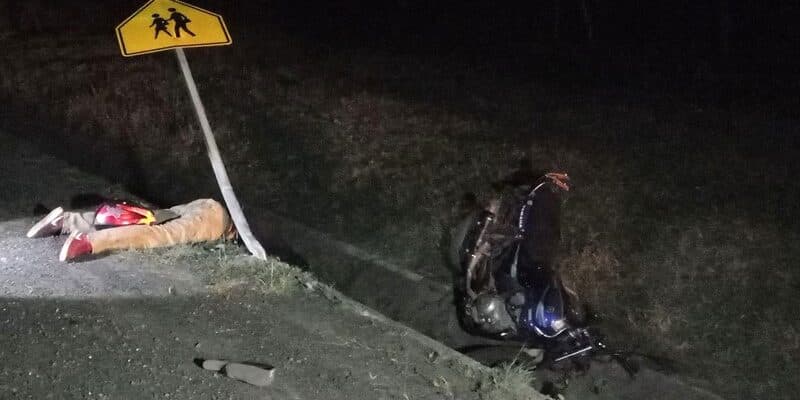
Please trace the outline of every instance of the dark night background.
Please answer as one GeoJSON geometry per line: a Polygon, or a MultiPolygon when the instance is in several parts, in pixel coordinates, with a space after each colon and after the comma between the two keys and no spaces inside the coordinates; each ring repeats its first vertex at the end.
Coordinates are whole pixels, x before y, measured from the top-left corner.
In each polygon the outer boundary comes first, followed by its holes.
{"type": "MultiPolygon", "coordinates": [[[[717,0],[705,2],[685,1],[619,1],[610,3],[588,0],[563,0],[495,3],[475,1],[450,1],[428,2],[408,0],[384,2],[354,1],[327,2],[323,1],[283,2],[257,0],[244,3],[213,1],[200,5],[214,8],[227,19],[238,43],[255,43],[279,31],[311,52],[361,51],[365,54],[390,54],[394,56],[433,57],[466,68],[481,66],[491,69],[495,77],[542,79],[567,87],[605,87],[612,91],[633,89],[644,95],[651,91],[668,90],[672,93],[695,93],[723,106],[742,104],[744,108],[752,97],[767,100],[793,97],[797,85],[795,77],[800,67],[799,30],[800,5],[791,1],[770,2],[717,0]]],[[[116,2],[112,4],[85,2],[79,7],[67,7],[55,1],[40,0],[29,2],[5,1],[6,20],[0,22],[24,36],[102,34],[108,31],[109,21],[124,19],[135,2],[116,2]]]]}
{"type": "MultiPolygon", "coordinates": [[[[349,46],[396,52],[447,54],[460,53],[483,59],[495,59],[501,62],[524,59],[526,68],[554,62],[550,57],[564,55],[564,49],[572,49],[586,59],[572,61],[592,64],[581,68],[587,70],[612,64],[618,68],[635,69],[635,63],[657,65],[668,71],[691,71],[693,64],[706,63],[721,71],[758,73],[796,72],[799,4],[789,1],[775,1],[768,4],[754,1],[619,1],[608,4],[593,0],[574,1],[566,0],[494,3],[473,1],[418,2],[413,0],[385,2],[353,1],[327,2],[321,1],[279,2],[261,0],[243,3],[207,2],[228,19],[234,32],[247,34],[268,31],[277,27],[293,35],[334,47],[349,46]],[[538,53],[545,49],[553,51],[545,55],[538,53]]],[[[126,17],[133,2],[118,2],[100,5],[85,1],[81,6],[67,7],[55,1],[21,2],[7,1],[5,6],[8,22],[15,31],[30,34],[42,34],[46,32],[99,33],[108,30],[108,21],[126,17]]]]}

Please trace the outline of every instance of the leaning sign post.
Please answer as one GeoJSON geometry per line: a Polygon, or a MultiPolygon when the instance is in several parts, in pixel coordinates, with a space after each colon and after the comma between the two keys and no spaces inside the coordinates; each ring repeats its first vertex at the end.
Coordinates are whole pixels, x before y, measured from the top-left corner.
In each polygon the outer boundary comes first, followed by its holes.
{"type": "Polygon", "coordinates": [[[221,16],[198,7],[177,0],[151,0],[115,28],[122,55],[127,57],[174,49],[199,121],[203,132],[212,168],[233,221],[247,249],[257,258],[266,260],[266,252],[251,232],[232,187],[216,143],[186,57],[183,48],[188,47],[203,47],[225,45],[230,45],[232,40],[221,16]]]}

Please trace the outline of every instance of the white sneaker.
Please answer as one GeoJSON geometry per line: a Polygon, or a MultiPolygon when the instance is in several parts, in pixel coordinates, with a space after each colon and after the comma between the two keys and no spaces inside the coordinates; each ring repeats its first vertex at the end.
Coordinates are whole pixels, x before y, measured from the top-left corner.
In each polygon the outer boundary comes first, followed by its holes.
{"type": "Polygon", "coordinates": [[[38,238],[57,235],[60,234],[63,224],[63,217],[64,211],[62,207],[58,207],[54,209],[38,222],[27,232],[26,236],[29,238],[38,238]]]}

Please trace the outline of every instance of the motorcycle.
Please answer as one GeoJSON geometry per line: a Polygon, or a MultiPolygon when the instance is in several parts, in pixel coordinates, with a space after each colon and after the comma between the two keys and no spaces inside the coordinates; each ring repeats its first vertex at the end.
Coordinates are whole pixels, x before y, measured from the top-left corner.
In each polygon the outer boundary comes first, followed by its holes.
{"type": "Polygon", "coordinates": [[[549,173],[529,184],[516,184],[508,186],[484,208],[476,209],[467,216],[455,231],[450,251],[451,262],[458,270],[457,291],[459,295],[458,313],[462,326],[467,332],[496,339],[520,342],[544,349],[546,363],[553,366],[569,361],[586,364],[592,354],[605,349],[602,335],[587,325],[586,313],[575,292],[565,286],[554,266],[560,233],[560,194],[569,190],[569,177],[562,173],[549,173]]]}

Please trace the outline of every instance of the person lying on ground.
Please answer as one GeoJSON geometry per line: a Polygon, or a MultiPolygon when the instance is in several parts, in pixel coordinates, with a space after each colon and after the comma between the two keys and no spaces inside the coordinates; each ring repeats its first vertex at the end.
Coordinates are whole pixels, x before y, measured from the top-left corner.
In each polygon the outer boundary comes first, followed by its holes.
{"type": "Polygon", "coordinates": [[[74,212],[66,211],[61,207],[57,207],[34,225],[27,233],[27,237],[36,238],[60,235],[69,235],[59,254],[59,261],[72,261],[91,254],[98,254],[114,250],[143,249],[169,246],[180,244],[230,239],[236,237],[236,231],[226,210],[219,202],[211,199],[198,199],[186,204],[177,205],[168,209],[154,211],[124,202],[103,202],[94,212],[74,212]]]}

